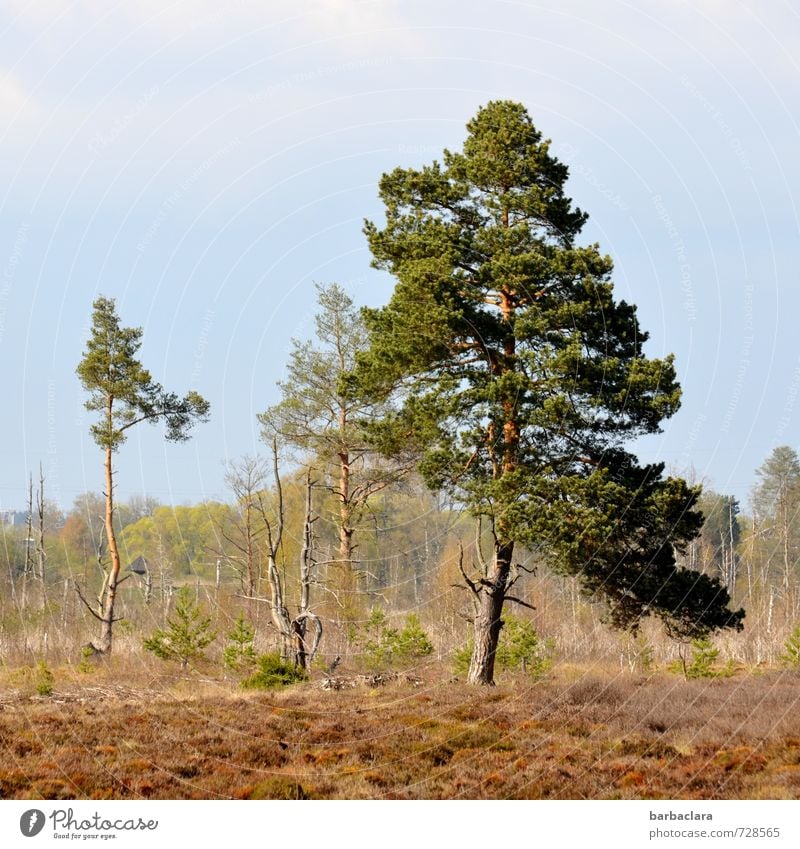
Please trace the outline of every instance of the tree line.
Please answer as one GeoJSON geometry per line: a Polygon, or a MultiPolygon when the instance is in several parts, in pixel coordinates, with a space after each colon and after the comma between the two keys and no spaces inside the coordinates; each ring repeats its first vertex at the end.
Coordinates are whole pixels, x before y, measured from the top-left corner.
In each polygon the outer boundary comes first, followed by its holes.
{"type": "MultiPolygon", "coordinates": [[[[462,510],[426,487],[412,471],[401,487],[381,492],[353,528],[359,590],[351,594],[349,621],[338,589],[339,507],[330,476],[315,481],[313,539],[317,567],[312,606],[326,627],[321,648],[331,657],[359,651],[347,638],[349,624],[367,622],[372,610],[380,610],[400,622],[413,609],[435,628],[437,646],[455,650],[470,642],[465,617],[472,616],[458,561],[476,560],[476,525],[462,510]]],[[[246,510],[230,485],[230,500],[175,506],[162,504],[152,497],[136,496],[116,504],[116,530],[126,579],[119,612],[125,619],[124,634],[133,622],[137,633],[164,626],[181,588],[191,589],[193,599],[217,611],[215,619],[224,630],[242,612],[270,645],[276,635],[269,613],[269,594],[257,536],[247,558],[246,510]],[[138,575],[128,568],[142,556],[150,574],[138,575]]],[[[748,614],[746,632],[731,645],[742,662],[775,663],[780,659],[783,643],[800,617],[800,532],[783,517],[800,515],[800,478],[796,451],[784,446],[775,449],[758,471],[748,509],[742,510],[736,498],[705,488],[697,504],[705,519],[700,533],[679,557],[686,568],[717,577],[748,614]],[[761,500],[772,489],[780,498],[761,500]]],[[[59,643],[78,648],[91,633],[93,619],[75,593],[75,585],[95,606],[105,579],[104,496],[90,493],[79,496],[66,512],[44,498],[41,552],[36,484],[30,534],[27,525],[4,527],[0,549],[0,631],[3,656],[23,656],[17,651],[27,630],[33,655],[41,648],[41,630],[59,635],[59,643]],[[39,563],[45,563],[43,583],[39,563]]],[[[571,658],[589,657],[602,641],[607,656],[618,645],[636,653],[637,641],[618,640],[602,622],[602,609],[581,595],[576,579],[549,575],[543,570],[536,576],[523,573],[514,593],[540,610],[523,614],[546,634],[559,635],[559,648],[571,658]]],[[[296,468],[286,474],[284,484],[286,533],[280,558],[287,575],[286,602],[293,609],[298,603],[305,488],[304,470],[296,468]]],[[[530,552],[522,552],[520,565],[534,571],[538,562],[530,552]]],[[[480,557],[488,555],[490,538],[483,529],[480,557]]],[[[242,458],[231,465],[251,468],[255,458],[242,458]]],[[[270,482],[264,481],[264,498],[275,499],[270,482]]]]}

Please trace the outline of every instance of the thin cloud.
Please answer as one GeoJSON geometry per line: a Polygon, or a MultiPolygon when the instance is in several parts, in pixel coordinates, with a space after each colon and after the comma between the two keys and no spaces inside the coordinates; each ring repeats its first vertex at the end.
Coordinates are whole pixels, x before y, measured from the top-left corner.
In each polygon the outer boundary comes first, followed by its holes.
{"type": "Polygon", "coordinates": [[[122,3],[112,6],[102,0],[38,0],[34,4],[28,0],[6,0],[5,6],[13,21],[24,28],[39,27],[60,17],[62,24],[76,28],[85,28],[88,22],[108,14],[107,26],[119,30],[137,28],[145,35],[207,44],[211,39],[222,39],[233,33],[245,33],[283,21],[290,24],[294,30],[306,31],[312,37],[329,36],[335,37],[367,32],[392,32],[395,38],[405,29],[407,21],[397,0],[272,0],[267,4],[253,0],[232,0],[222,3],[211,0],[138,0],[134,3],[122,3]]]}
{"type": "Polygon", "coordinates": [[[35,102],[29,93],[14,75],[0,71],[0,113],[3,119],[3,123],[12,124],[22,118],[31,116],[35,109],[35,102]]]}

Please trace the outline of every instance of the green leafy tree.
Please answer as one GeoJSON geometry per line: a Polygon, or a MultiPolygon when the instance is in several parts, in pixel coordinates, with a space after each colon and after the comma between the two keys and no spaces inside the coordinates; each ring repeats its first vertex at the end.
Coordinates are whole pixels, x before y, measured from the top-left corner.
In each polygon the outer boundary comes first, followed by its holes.
{"type": "Polygon", "coordinates": [[[215,640],[217,634],[213,631],[211,618],[205,616],[193,599],[192,591],[187,587],[183,587],[178,592],[173,614],[167,621],[168,629],[158,629],[148,638],[143,641],[144,648],[162,659],[180,662],[181,668],[186,668],[190,662],[205,658],[203,650],[215,640]]]}
{"type": "Polygon", "coordinates": [[[431,488],[447,490],[475,515],[489,520],[495,553],[483,574],[467,579],[475,598],[474,647],[468,681],[491,685],[504,603],[514,580],[514,548],[524,544],[557,571],[578,576],[586,593],[606,598],[612,624],[633,628],[642,616],[656,612],[677,635],[739,625],[744,613],[727,610],[728,595],[718,580],[676,567],[675,553],[698,533],[702,517],[694,508],[700,491],[675,478],[662,479],[663,464],[641,465],[623,448],[626,440],[659,431],[660,422],[678,409],[680,394],[672,358],[647,359],[634,305],[613,298],[612,261],[594,246],[575,243],[587,217],[564,193],[567,173],[520,104],[500,100],[486,105],[467,125],[468,135],[461,152],[444,151],[443,161],[418,169],[397,169],[381,178],[380,194],[385,206],[385,226],[367,222],[365,229],[376,267],[390,272],[398,281],[387,307],[363,311],[371,343],[346,382],[354,396],[385,398],[392,393],[401,407],[374,429],[373,438],[388,451],[410,442],[422,455],[420,470],[431,488]]]}
{"type": "Polygon", "coordinates": [[[94,647],[101,652],[111,652],[116,596],[120,580],[121,560],[116,538],[113,455],[125,441],[129,430],[141,422],[164,423],[168,441],[185,441],[193,423],[208,420],[209,403],[193,390],[182,398],[163,389],[137,359],[143,332],[141,328],[127,328],[121,326],[113,298],[99,297],[94,301],[90,336],[83,356],[77,368],[77,374],[89,398],[85,403],[87,410],[98,413],[98,420],[90,429],[95,442],[104,450],[105,486],[105,531],[110,562],[102,596],[102,612],[98,614],[87,604],[88,609],[101,621],[100,639],[94,647]]]}
{"type": "Polygon", "coordinates": [[[128,559],[141,555],[152,563],[156,572],[162,571],[169,565],[175,576],[197,574],[203,577],[211,577],[213,573],[209,571],[209,554],[216,549],[219,526],[227,522],[233,511],[232,506],[218,502],[209,501],[190,506],[180,505],[172,507],[158,506],[151,515],[145,516],[126,526],[118,538],[128,559]]]}

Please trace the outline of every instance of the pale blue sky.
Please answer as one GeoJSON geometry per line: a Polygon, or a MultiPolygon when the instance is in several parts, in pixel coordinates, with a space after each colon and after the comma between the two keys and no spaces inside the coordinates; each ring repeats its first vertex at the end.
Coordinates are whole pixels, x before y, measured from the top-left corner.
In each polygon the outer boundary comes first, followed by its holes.
{"type": "Polygon", "coordinates": [[[660,436],[640,444],[643,459],[660,458],[746,500],[755,469],[777,443],[800,447],[799,221],[793,195],[799,180],[800,19],[788,2],[702,0],[662,2],[566,2],[283,0],[226,2],[2,0],[0,12],[0,348],[4,374],[4,400],[0,431],[0,506],[22,507],[28,471],[43,463],[49,494],[67,506],[79,492],[102,488],[101,457],[88,436],[89,419],[74,370],[84,346],[92,299],[99,293],[116,297],[124,323],[145,326],[142,360],[167,388],[182,392],[194,387],[212,402],[212,419],[185,445],[165,444],[158,429],[140,428],[118,455],[120,496],[142,491],[174,504],[225,496],[222,462],[260,448],[256,413],[274,401],[290,338],[310,333],[315,281],[340,281],[360,304],[385,302],[392,281],[370,269],[361,219],[380,216],[376,182],[385,170],[428,162],[463,141],[465,123],[489,98],[519,99],[571,169],[570,194],[592,217],[584,235],[614,257],[618,295],[638,304],[652,356],[675,352],[685,403],[660,436]]]}

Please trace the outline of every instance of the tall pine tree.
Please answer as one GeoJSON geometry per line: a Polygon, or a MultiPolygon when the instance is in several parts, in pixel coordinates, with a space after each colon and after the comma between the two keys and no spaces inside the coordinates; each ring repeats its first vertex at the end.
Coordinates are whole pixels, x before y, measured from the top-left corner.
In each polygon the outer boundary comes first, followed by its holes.
{"type": "Polygon", "coordinates": [[[699,490],[678,479],[662,477],[663,464],[641,466],[623,445],[633,437],[659,432],[659,423],[678,409],[680,394],[672,358],[648,359],[642,351],[648,335],[639,328],[635,307],[613,298],[612,261],[594,245],[581,247],[575,241],[588,217],[563,193],[568,169],[552,155],[522,104],[500,101],[488,103],[467,125],[468,135],[461,152],[444,151],[443,160],[419,169],[397,169],[383,177],[379,185],[387,219],[383,227],[367,221],[365,229],[376,267],[390,272],[398,281],[387,307],[363,311],[371,342],[350,380],[351,391],[376,396],[392,392],[401,402],[373,437],[388,450],[410,439],[424,455],[419,468],[431,487],[447,489],[474,514],[489,520],[495,552],[484,573],[465,578],[475,597],[474,648],[469,674],[471,683],[491,684],[504,604],[514,577],[514,550],[522,544],[560,573],[578,576],[585,591],[607,599],[611,623],[633,629],[645,614],[658,613],[672,633],[686,637],[721,627],[740,627],[744,611],[730,612],[728,594],[717,580],[676,566],[674,554],[698,533],[703,518],[695,508],[699,490]]]}
{"type": "Polygon", "coordinates": [[[114,525],[115,512],[113,455],[124,442],[130,429],[142,422],[165,423],[167,441],[185,441],[194,422],[208,420],[209,403],[193,390],[183,397],[164,390],[141,364],[136,356],[141,345],[142,328],[122,328],[113,298],[100,297],[94,300],[90,335],[84,355],[76,370],[82,385],[89,397],[85,404],[87,410],[98,413],[98,421],[90,427],[93,438],[104,453],[105,487],[105,529],[110,565],[101,596],[102,612],[94,615],[100,620],[101,634],[95,648],[102,652],[110,652],[112,645],[115,604],[121,566],[121,562],[114,525]]]}
{"type": "Polygon", "coordinates": [[[274,437],[294,448],[305,452],[307,460],[319,463],[331,483],[329,487],[338,502],[338,516],[334,519],[338,538],[338,551],[331,564],[336,577],[335,588],[345,620],[354,621],[363,613],[358,586],[360,571],[356,550],[359,523],[371,499],[378,493],[404,478],[412,461],[400,452],[390,458],[381,458],[368,436],[368,424],[383,415],[383,406],[366,399],[350,396],[342,388],[342,378],[354,368],[357,354],[365,345],[366,329],[352,298],[336,283],[317,286],[319,310],[315,318],[315,342],[293,340],[287,371],[287,380],[278,383],[282,400],[258,416],[265,441],[270,442],[274,437]]]}

